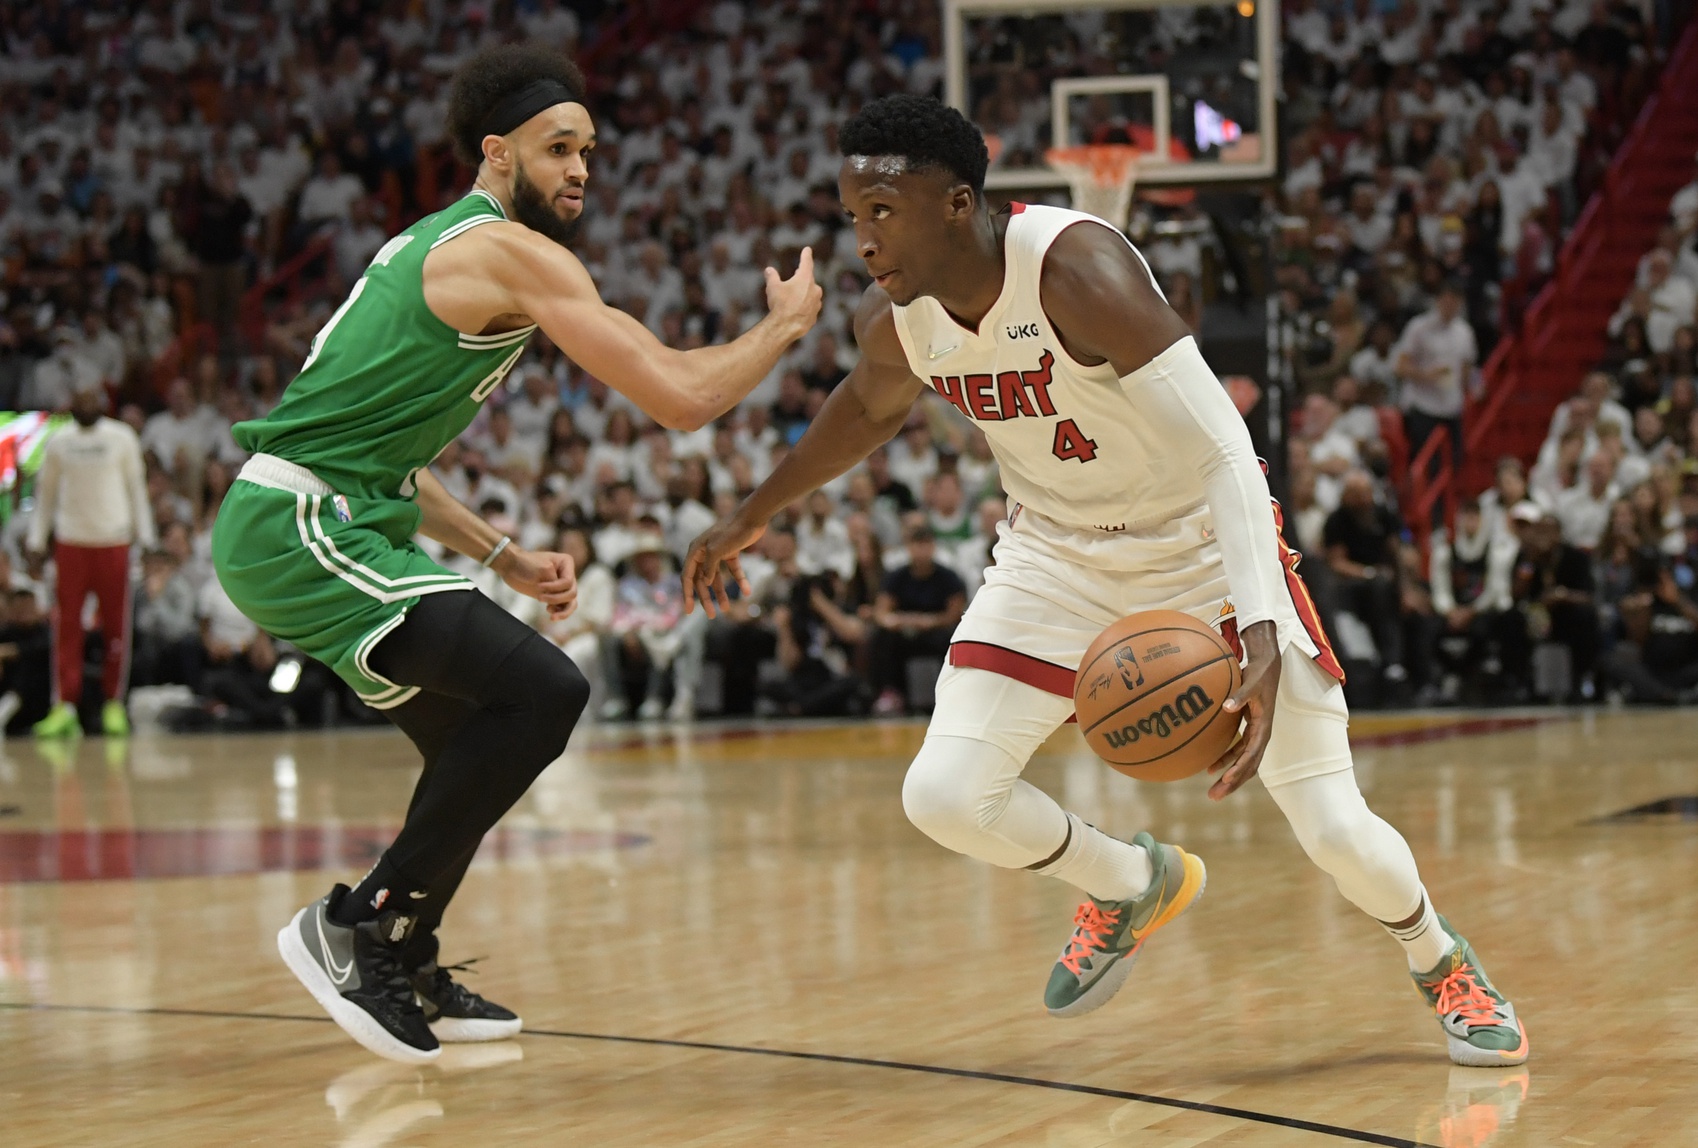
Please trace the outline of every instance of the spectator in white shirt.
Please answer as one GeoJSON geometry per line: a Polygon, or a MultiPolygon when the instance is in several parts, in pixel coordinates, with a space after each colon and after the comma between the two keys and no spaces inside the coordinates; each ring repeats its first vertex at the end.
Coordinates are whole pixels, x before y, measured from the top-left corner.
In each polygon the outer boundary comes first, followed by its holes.
{"type": "Polygon", "coordinates": [[[1357,249],[1371,255],[1376,255],[1384,248],[1392,234],[1392,220],[1377,211],[1377,197],[1373,186],[1359,183],[1352,192],[1352,211],[1343,221],[1346,232],[1357,249]]]}
{"type": "Polygon", "coordinates": [[[806,512],[796,525],[797,563],[802,573],[809,576],[832,570],[847,580],[853,574],[855,555],[844,521],[835,512],[831,497],[823,490],[817,490],[807,499],[806,512]]]}
{"type": "Polygon", "coordinates": [[[1656,246],[1642,255],[1636,271],[1635,285],[1647,288],[1650,284],[1650,267],[1652,254],[1659,250],[1668,254],[1672,274],[1698,287],[1698,250],[1691,246],[1687,237],[1683,237],[1674,224],[1670,223],[1660,230],[1656,246]]]}
{"type": "Polygon", "coordinates": [[[1498,183],[1502,208],[1501,250],[1512,256],[1519,251],[1522,241],[1522,228],[1527,219],[1542,209],[1546,202],[1546,189],[1538,173],[1521,158],[1514,145],[1506,142],[1500,149],[1498,183]]]}
{"type": "Polygon", "coordinates": [[[316,174],[302,187],[297,213],[303,226],[315,230],[324,224],[351,220],[354,203],[366,195],[364,186],[356,176],[343,171],[340,159],[335,151],[327,148],[319,157],[316,174]]]}
{"type": "Polygon", "coordinates": [[[338,228],[332,241],[332,249],[340,274],[350,284],[360,278],[373,257],[382,247],[388,238],[384,230],[375,221],[373,200],[363,195],[352,203],[349,218],[338,228]]]}
{"type": "Polygon", "coordinates": [[[1565,120],[1563,108],[1559,103],[1547,102],[1542,109],[1539,120],[1530,134],[1527,161],[1546,189],[1559,197],[1564,219],[1572,218],[1574,206],[1573,178],[1578,158],[1578,140],[1565,120]]]}
{"type": "Polygon", "coordinates": [[[499,503],[504,514],[517,521],[521,514],[524,502],[515,486],[492,471],[488,458],[478,449],[469,447],[462,450],[460,456],[460,473],[464,480],[466,493],[462,500],[466,505],[476,508],[491,502],[499,503]]]}
{"type": "Polygon", "coordinates": [[[1561,525],[1563,541],[1585,550],[1592,550],[1597,546],[1608,524],[1611,506],[1621,494],[1614,482],[1617,463],[1613,453],[1598,450],[1585,463],[1583,480],[1559,494],[1554,512],[1561,525]]]}
{"type": "Polygon", "coordinates": [[[434,147],[446,139],[447,101],[440,76],[428,70],[422,70],[414,74],[418,88],[401,112],[402,123],[417,147],[422,149],[434,147]]]}
{"type": "Polygon", "coordinates": [[[130,546],[152,547],[156,541],[140,445],[135,432],[123,422],[102,416],[106,393],[97,385],[78,389],[70,405],[76,425],[47,439],[36,487],[38,507],[29,524],[28,551],[39,561],[45,554],[50,530],[53,536],[56,569],[55,636],[59,703],[36,730],[42,736],[71,736],[81,731],[76,705],[82,694],[84,651],[83,612],[86,597],[92,593],[97,599],[106,644],[101,685],[105,699],[104,726],[109,736],[129,733],[122,702],[130,644],[129,597],[130,546]]]}
{"type": "Polygon", "coordinates": [[[913,492],[923,491],[929,479],[938,471],[938,458],[931,431],[922,409],[916,408],[900,436],[887,445],[890,474],[913,492]]]}
{"type": "Polygon", "coordinates": [[[1646,285],[1633,288],[1610,321],[1608,331],[1612,337],[1617,336],[1630,315],[1643,319],[1648,343],[1654,353],[1663,354],[1670,350],[1676,330],[1695,321],[1695,313],[1698,309],[1698,292],[1689,281],[1673,274],[1673,262],[1668,253],[1660,248],[1652,251],[1646,262],[1646,285]]]}
{"type": "Polygon", "coordinates": [[[1433,308],[1411,320],[1398,342],[1395,359],[1411,457],[1417,455],[1433,432],[1440,426],[1448,428],[1453,465],[1461,460],[1461,419],[1466,391],[1473,385],[1477,372],[1478,350],[1474,332],[1462,314],[1462,290],[1455,281],[1448,281],[1440,288],[1433,308]]]}
{"type": "Polygon", "coordinates": [[[61,326],[53,332],[53,353],[35,366],[26,402],[31,409],[61,411],[68,409],[75,393],[99,386],[101,381],[99,371],[89,357],[83,353],[81,341],[74,330],[61,326]]]}
{"type": "Polygon", "coordinates": [[[494,407],[489,413],[487,434],[480,439],[479,446],[487,461],[492,473],[503,476],[518,489],[530,486],[541,469],[542,445],[533,439],[521,438],[516,434],[511,413],[506,407],[494,407]]]}
{"type": "MultiPolygon", "coordinates": [[[[1695,172],[1694,179],[1676,192],[1670,203],[1670,216],[1684,241],[1691,241],[1694,234],[1698,232],[1698,172],[1695,172]]],[[[1698,156],[1695,156],[1695,164],[1698,164],[1698,156]]]]}
{"type": "Polygon", "coordinates": [[[1585,113],[1591,112],[1597,105],[1597,86],[1591,76],[1579,66],[1573,49],[1562,45],[1556,52],[1556,79],[1563,101],[1574,104],[1585,113]]]}
{"type": "Polygon", "coordinates": [[[1602,423],[1610,423],[1617,426],[1624,441],[1631,440],[1633,432],[1633,420],[1628,411],[1611,397],[1614,384],[1607,372],[1595,371],[1585,377],[1578,392],[1560,405],[1553,413],[1546,437],[1546,445],[1554,444],[1571,428],[1580,430],[1586,434],[1585,454],[1589,456],[1598,446],[1596,427],[1602,423]]]}
{"type": "Polygon", "coordinates": [[[1315,497],[1318,504],[1329,513],[1338,508],[1345,476],[1360,467],[1361,459],[1357,442],[1340,423],[1337,404],[1323,395],[1310,395],[1305,401],[1303,412],[1303,434],[1310,441],[1309,457],[1315,471],[1315,497]]]}
{"type": "Polygon", "coordinates": [[[189,380],[180,376],[170,383],[167,390],[167,409],[149,417],[140,437],[141,447],[152,453],[163,470],[178,480],[177,486],[185,493],[197,483],[201,467],[215,444],[216,414],[211,408],[196,404],[189,380]]]}
{"type": "Polygon", "coordinates": [[[1336,427],[1360,448],[1381,441],[1379,413],[1376,407],[1362,400],[1362,388],[1357,379],[1347,374],[1335,381],[1332,391],[1332,399],[1339,412],[1336,427]]]}
{"type": "Polygon", "coordinates": [[[507,409],[511,418],[514,438],[533,445],[539,457],[547,447],[551,428],[556,412],[561,409],[555,381],[548,369],[533,361],[517,371],[522,391],[508,402],[507,409]]]}
{"type": "Polygon", "coordinates": [[[681,273],[667,262],[665,248],[657,241],[651,240],[642,247],[637,264],[626,275],[624,284],[627,294],[641,298],[646,304],[645,314],[637,316],[651,329],[658,332],[661,318],[669,311],[682,307],[684,301],[683,280],[681,273]]]}
{"type": "Polygon", "coordinates": [[[105,314],[99,309],[92,307],[83,314],[81,329],[80,351],[95,369],[103,386],[115,391],[123,383],[127,369],[127,358],[123,341],[108,325],[105,314]]]}
{"type": "Polygon", "coordinates": [[[575,12],[561,4],[559,0],[540,0],[535,8],[519,19],[528,38],[543,43],[561,52],[569,54],[575,50],[579,35],[579,19],[575,12]]]}
{"type": "Polygon", "coordinates": [[[1382,318],[1370,325],[1366,345],[1352,356],[1349,362],[1349,374],[1356,379],[1360,386],[1371,395],[1376,393],[1381,401],[1388,401],[1395,395],[1397,379],[1395,358],[1398,333],[1390,321],[1382,318]]]}

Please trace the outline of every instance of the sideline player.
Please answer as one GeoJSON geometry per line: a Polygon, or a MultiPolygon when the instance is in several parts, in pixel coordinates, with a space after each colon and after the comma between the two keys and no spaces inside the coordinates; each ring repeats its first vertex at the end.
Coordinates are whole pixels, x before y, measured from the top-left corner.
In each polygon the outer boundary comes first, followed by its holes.
{"type": "Polygon", "coordinates": [[[1222,799],[1259,773],[1309,856],[1404,947],[1413,978],[1444,1028],[1453,1061],[1473,1065],[1520,1064],[1529,1050],[1522,1025],[1463,940],[1432,910],[1405,839],[1367,808],[1355,782],[1339,668],[1297,573],[1244,424],[1135,249],[1117,232],[1082,212],[1018,205],[992,216],[981,192],[988,158],[981,134],[958,113],[931,100],[898,95],[872,102],[842,126],[840,192],[872,279],[854,321],[862,358],[782,462],[730,517],[695,541],[686,560],[687,601],[725,605],[725,571],[743,582],[738,557],[776,512],[848,469],[896,433],[927,383],[988,434],[1014,507],[982,586],[955,633],[926,739],[905,778],[903,802],[911,821],[942,845],[985,861],[1066,879],[1088,894],[1044,994],[1051,1014],[1072,1017],[1100,1006],[1119,988],[1144,941],[1200,895],[1206,876],[1199,858],[1140,833],[1129,844],[1103,834],[1019,777],[1029,756],[1072,712],[1072,686],[1081,654],[1107,624],[1139,610],[1177,608],[1223,628],[1247,655],[1243,687],[1225,704],[1247,719],[1242,739],[1216,763],[1211,798],[1222,799]]]}
{"type": "Polygon", "coordinates": [[[790,281],[767,269],[768,316],[731,344],[679,353],[662,345],[636,320],[604,305],[583,266],[563,245],[581,209],[594,133],[580,72],[565,58],[525,46],[503,46],[476,55],[456,75],[448,112],[450,138],[478,175],[468,196],[390,239],[316,337],[302,370],[267,417],[235,427],[237,442],[253,453],[221,508],[212,545],[217,572],[232,600],[261,627],[323,661],[415,741],[426,763],[400,834],[355,890],[340,886],[300,912],[278,937],[286,963],[346,1032],[378,1054],[413,1063],[436,1058],[440,1041],[498,1039],[519,1032],[520,1018],[459,986],[437,961],[436,929],[482,838],[563,749],[590,692],[582,674],[562,652],[422,552],[411,539],[418,531],[490,568],[561,617],[576,604],[575,571],[566,555],[525,551],[449,496],[427,466],[471,421],[539,327],[573,359],[669,428],[697,428],[735,405],[773,368],[783,350],[812,325],[822,301],[807,251],[790,281]]]}

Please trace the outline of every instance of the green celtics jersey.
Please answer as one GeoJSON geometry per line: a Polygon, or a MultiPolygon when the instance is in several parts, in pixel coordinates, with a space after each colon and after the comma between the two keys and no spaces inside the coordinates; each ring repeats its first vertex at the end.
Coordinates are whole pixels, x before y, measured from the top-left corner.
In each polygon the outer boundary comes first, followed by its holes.
{"type": "Polygon", "coordinates": [[[506,218],[496,199],[476,190],[446,210],[424,218],[387,242],[316,337],[299,375],[288,385],[278,405],[265,418],[236,424],[233,436],[244,450],[276,456],[307,469],[339,493],[366,498],[413,497],[412,473],[428,464],[471,423],[482,403],[501,383],[520,355],[534,326],[490,335],[467,335],[445,324],[427,307],[423,290],[423,262],[430,249],[482,224],[506,218]]]}

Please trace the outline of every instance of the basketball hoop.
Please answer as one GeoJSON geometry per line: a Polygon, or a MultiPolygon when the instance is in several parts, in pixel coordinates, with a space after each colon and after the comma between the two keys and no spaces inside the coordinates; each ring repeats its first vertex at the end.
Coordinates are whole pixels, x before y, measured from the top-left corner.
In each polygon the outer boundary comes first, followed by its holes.
{"type": "Polygon", "coordinates": [[[1141,148],[1125,144],[1097,144],[1048,149],[1045,154],[1046,163],[1066,176],[1071,188],[1073,208],[1098,217],[1121,231],[1126,230],[1141,148]]]}

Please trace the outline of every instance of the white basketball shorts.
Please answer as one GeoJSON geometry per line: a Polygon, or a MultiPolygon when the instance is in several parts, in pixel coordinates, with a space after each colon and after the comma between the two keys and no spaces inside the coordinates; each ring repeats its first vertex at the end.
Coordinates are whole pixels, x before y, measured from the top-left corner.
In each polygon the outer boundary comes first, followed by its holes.
{"type": "MultiPolygon", "coordinates": [[[[994,563],[953,636],[948,662],[940,676],[930,733],[988,740],[1023,761],[1058,727],[1071,719],[1074,678],[1085,651],[1107,626],[1128,614],[1155,609],[1181,610],[1215,627],[1240,653],[1235,612],[1206,504],[1189,513],[1143,529],[1112,532],[1068,526],[1019,506],[1000,527],[994,563]],[[985,670],[1036,689],[984,689],[980,677],[962,670],[985,670]]],[[[1279,539],[1289,598],[1275,619],[1284,665],[1272,733],[1259,775],[1269,786],[1350,768],[1341,668],[1322,627],[1315,606],[1297,571],[1298,557],[1279,539]]]]}

